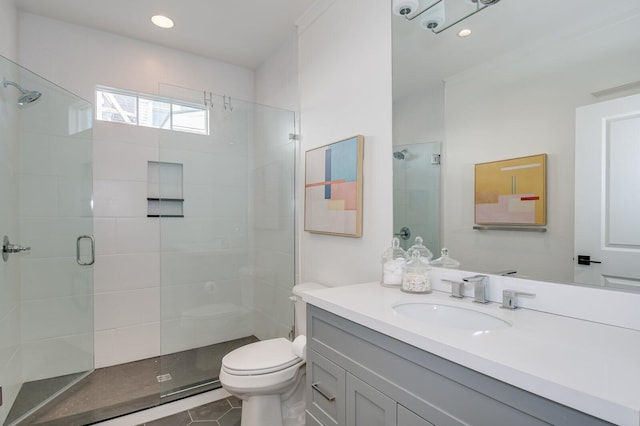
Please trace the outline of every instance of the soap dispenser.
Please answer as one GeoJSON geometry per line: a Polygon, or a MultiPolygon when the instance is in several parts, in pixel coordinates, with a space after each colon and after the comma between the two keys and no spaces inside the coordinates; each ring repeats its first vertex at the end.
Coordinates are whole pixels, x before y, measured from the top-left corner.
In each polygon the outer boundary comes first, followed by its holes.
{"type": "Polygon", "coordinates": [[[441,257],[436,259],[431,262],[431,265],[444,267],[447,268],[456,268],[460,266],[460,262],[450,257],[449,256],[449,250],[446,248],[441,248],[441,257]]]}
{"type": "Polygon", "coordinates": [[[382,274],[381,285],[388,287],[398,287],[402,284],[404,268],[406,261],[406,253],[400,246],[400,241],[396,236],[392,240],[392,244],[382,255],[382,274]]]}
{"type": "Polygon", "coordinates": [[[410,247],[407,251],[407,257],[410,261],[413,251],[418,251],[420,256],[424,262],[430,262],[433,257],[432,252],[425,246],[424,246],[422,237],[416,236],[415,240],[414,245],[410,247]]]}
{"type": "Polygon", "coordinates": [[[431,282],[428,274],[430,269],[428,262],[424,261],[425,257],[421,256],[419,250],[413,250],[410,258],[406,265],[401,288],[402,292],[415,293],[431,293],[431,282]]]}

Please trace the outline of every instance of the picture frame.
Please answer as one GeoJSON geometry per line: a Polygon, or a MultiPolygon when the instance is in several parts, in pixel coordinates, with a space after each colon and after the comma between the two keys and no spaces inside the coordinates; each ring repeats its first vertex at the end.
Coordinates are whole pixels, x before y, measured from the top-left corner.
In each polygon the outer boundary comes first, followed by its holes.
{"type": "Polygon", "coordinates": [[[547,154],[539,154],[532,156],[475,164],[475,224],[482,225],[536,226],[541,225],[546,225],[546,172],[547,154]]]}
{"type": "Polygon", "coordinates": [[[304,230],[313,233],[359,238],[362,234],[363,167],[364,138],[361,134],[309,150],[305,154],[305,197],[304,230]]]}

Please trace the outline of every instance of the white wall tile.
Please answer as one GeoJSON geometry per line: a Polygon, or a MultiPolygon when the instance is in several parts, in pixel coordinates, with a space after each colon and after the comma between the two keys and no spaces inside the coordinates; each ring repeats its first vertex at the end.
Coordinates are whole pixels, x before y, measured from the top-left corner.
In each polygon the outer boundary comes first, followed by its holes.
{"type": "Polygon", "coordinates": [[[94,120],[93,135],[94,141],[101,143],[104,142],[112,142],[151,148],[158,148],[158,143],[159,133],[157,129],[151,128],[94,120]]]}
{"type": "Polygon", "coordinates": [[[98,293],[94,295],[95,305],[95,330],[104,330],[129,326],[158,321],[160,316],[160,292],[159,288],[142,289],[104,293],[98,293]]]}
{"type": "Polygon", "coordinates": [[[101,217],[142,217],[147,215],[147,187],[146,182],[107,180],[94,180],[94,216],[101,217]]]}
{"type": "Polygon", "coordinates": [[[159,250],[160,234],[159,222],[156,218],[118,218],[116,222],[117,224],[116,236],[117,246],[117,253],[122,253],[153,252],[159,250]]]}
{"type": "Polygon", "coordinates": [[[93,182],[90,178],[82,177],[59,177],[57,194],[58,198],[58,211],[60,216],[67,217],[91,217],[92,213],[93,182]]]}
{"type": "Polygon", "coordinates": [[[50,338],[58,336],[74,335],[88,332],[93,329],[93,298],[91,294],[78,294],[71,297],[62,297],[23,301],[21,306],[22,338],[23,343],[35,340],[50,338]]]}
{"type": "Polygon", "coordinates": [[[94,363],[93,351],[94,349],[93,330],[83,334],[71,336],[64,336],[52,339],[40,340],[25,343],[22,348],[23,363],[23,377],[26,382],[93,370],[94,363]]]}
{"type": "Polygon", "coordinates": [[[135,253],[112,255],[104,255],[98,256],[94,268],[94,288],[96,293],[154,287],[159,287],[160,283],[160,257],[159,252],[153,252],[151,253],[135,253]]]}
{"type": "Polygon", "coordinates": [[[78,265],[75,257],[51,257],[45,258],[25,257],[20,259],[21,275],[21,300],[31,300],[70,296],[78,294],[93,294],[92,284],[93,272],[91,268],[78,265]]]}
{"type": "Polygon", "coordinates": [[[148,323],[115,329],[96,331],[95,338],[95,364],[96,368],[101,368],[123,363],[144,359],[160,355],[160,327],[159,322],[148,323]]]}
{"type": "Polygon", "coordinates": [[[23,216],[37,217],[50,216],[57,216],[58,212],[58,180],[54,177],[42,175],[24,175],[20,177],[20,211],[23,216]]]}
{"type": "Polygon", "coordinates": [[[134,144],[120,143],[114,140],[97,140],[94,144],[94,179],[103,180],[147,181],[147,165],[149,161],[157,161],[159,155],[158,148],[134,144]]]}
{"type": "Polygon", "coordinates": [[[93,234],[95,239],[96,249],[96,256],[111,254],[114,254],[118,252],[117,232],[117,222],[116,218],[110,218],[94,217],[93,222],[93,234]]]}

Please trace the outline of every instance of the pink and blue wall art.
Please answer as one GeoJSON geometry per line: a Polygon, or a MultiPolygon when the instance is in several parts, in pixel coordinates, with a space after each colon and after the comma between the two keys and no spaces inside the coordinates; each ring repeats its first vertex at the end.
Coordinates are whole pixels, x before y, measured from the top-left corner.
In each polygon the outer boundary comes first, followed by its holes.
{"type": "Polygon", "coordinates": [[[350,138],[307,151],[305,159],[305,230],[311,232],[354,237],[361,237],[362,231],[362,166],[364,137],[360,136],[355,136],[350,138]]]}

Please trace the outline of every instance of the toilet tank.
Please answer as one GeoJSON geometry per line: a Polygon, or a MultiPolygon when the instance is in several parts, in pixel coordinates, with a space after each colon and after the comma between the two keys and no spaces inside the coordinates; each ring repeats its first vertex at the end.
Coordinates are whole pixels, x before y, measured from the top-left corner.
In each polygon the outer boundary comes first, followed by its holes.
{"type": "Polygon", "coordinates": [[[328,286],[316,283],[302,283],[294,286],[292,290],[293,295],[292,298],[295,304],[294,309],[295,319],[294,317],[295,325],[295,331],[296,337],[299,335],[306,335],[306,304],[303,300],[304,294],[309,291],[325,288],[328,288],[328,286]]]}

